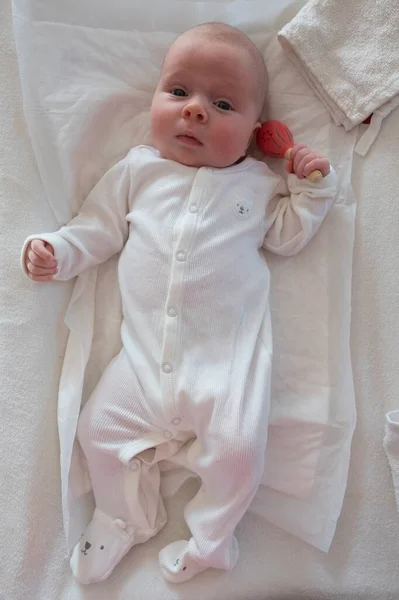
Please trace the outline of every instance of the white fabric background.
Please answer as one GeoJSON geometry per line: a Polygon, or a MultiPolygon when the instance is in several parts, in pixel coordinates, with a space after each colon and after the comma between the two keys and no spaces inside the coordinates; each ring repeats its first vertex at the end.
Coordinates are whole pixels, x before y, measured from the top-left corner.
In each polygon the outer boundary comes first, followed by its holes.
{"type": "MultiPolygon", "coordinates": [[[[108,4],[87,0],[81,5],[51,0],[13,0],[14,20],[26,118],[47,201],[61,224],[69,220],[96,181],[115,159],[136,144],[148,140],[149,108],[163,54],[177,33],[203,20],[224,20],[241,25],[263,51],[269,73],[268,116],[283,119],[295,132],[296,141],[306,141],[330,157],[338,176],[339,197],[317,237],[298,256],[284,259],[269,254],[274,351],[269,428],[264,477],[250,509],[272,523],[327,552],[341,511],[346,486],[355,416],[355,403],[349,345],[352,268],[355,211],[350,179],[356,131],[349,133],[333,125],[326,110],[282,51],[275,35],[280,26],[295,15],[299,6],[292,0],[282,0],[265,5],[263,0],[181,0],[164,5],[154,0],[146,7],[136,0],[118,0],[110,13],[108,4]]],[[[62,500],[68,547],[73,548],[91,517],[90,495],[81,496],[78,481],[84,481],[76,451],[70,464],[70,454],[80,407],[95,384],[101,371],[119,349],[120,301],[117,286],[115,258],[78,276],[65,320],[70,329],[60,383],[58,414],[61,456],[62,500]]],[[[272,169],[284,171],[284,162],[275,160],[272,169]]]]}
{"type": "Polygon", "coordinates": [[[133,600],[212,599],[250,600],[284,598],[367,598],[397,599],[399,592],[397,577],[399,549],[399,525],[388,468],[381,445],[385,411],[398,407],[397,341],[399,337],[398,300],[399,295],[397,234],[399,222],[396,207],[398,181],[394,174],[396,145],[399,134],[399,114],[394,112],[384,121],[382,133],[366,159],[355,159],[353,184],[359,201],[354,268],[353,299],[352,356],[356,380],[358,427],[353,446],[351,473],[344,507],[330,554],[324,555],[250,514],[245,517],[240,527],[241,561],[232,574],[208,573],[182,587],[169,586],[161,578],[156,560],[158,549],[185,531],[181,510],[190,492],[169,503],[170,523],[160,536],[132,552],[115,575],[104,585],[82,588],[72,580],[64,552],[60,499],[58,442],[56,424],[56,394],[66,331],[61,319],[66,307],[64,283],[56,287],[50,297],[43,288],[23,283],[19,267],[19,253],[24,236],[39,228],[55,228],[55,221],[42,197],[42,192],[23,117],[9,1],[0,0],[0,208],[2,251],[0,255],[0,376],[14,385],[13,397],[1,395],[2,416],[0,437],[2,450],[0,500],[1,517],[0,598],[7,600],[68,600],[124,598],[133,600]],[[44,312],[47,316],[47,327],[37,328],[44,312]],[[56,362],[57,369],[48,369],[45,365],[56,362]],[[48,333],[57,330],[57,339],[48,333]]]}

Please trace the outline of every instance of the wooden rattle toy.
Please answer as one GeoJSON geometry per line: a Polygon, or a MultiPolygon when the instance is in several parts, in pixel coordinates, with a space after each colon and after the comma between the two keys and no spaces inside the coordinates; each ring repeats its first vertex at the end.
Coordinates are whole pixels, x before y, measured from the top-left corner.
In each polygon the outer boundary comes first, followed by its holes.
{"type": "MultiPolygon", "coordinates": [[[[291,150],[294,145],[294,140],[291,132],[287,126],[282,122],[275,120],[269,120],[264,122],[258,130],[257,135],[257,146],[267,155],[276,158],[284,158],[289,161],[291,157],[291,150]]],[[[313,183],[319,182],[323,177],[323,176],[320,170],[313,170],[306,178],[313,183]]]]}

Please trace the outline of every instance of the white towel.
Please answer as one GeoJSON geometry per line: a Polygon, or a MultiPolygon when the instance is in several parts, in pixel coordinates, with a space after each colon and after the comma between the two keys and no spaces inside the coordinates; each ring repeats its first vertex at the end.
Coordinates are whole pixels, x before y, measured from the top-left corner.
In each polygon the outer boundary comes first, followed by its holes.
{"type": "Polygon", "coordinates": [[[373,114],[370,126],[356,148],[359,155],[365,155],[378,134],[383,118],[399,105],[399,10],[397,0],[310,0],[290,23],[279,32],[278,37],[284,50],[325,105],[336,125],[342,125],[348,131],[373,114]]]}

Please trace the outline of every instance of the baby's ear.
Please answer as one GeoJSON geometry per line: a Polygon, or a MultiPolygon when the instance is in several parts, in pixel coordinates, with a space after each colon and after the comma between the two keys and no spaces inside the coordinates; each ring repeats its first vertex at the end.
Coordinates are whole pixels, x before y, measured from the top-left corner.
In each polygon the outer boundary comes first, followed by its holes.
{"type": "Polygon", "coordinates": [[[255,125],[252,131],[248,144],[247,149],[249,148],[251,144],[255,137],[258,130],[261,126],[261,123],[258,121],[255,125]]]}

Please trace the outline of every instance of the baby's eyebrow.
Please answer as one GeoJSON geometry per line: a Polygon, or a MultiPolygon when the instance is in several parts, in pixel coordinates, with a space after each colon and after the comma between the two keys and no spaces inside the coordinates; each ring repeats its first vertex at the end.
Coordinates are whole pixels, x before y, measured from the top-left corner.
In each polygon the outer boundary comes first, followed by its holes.
{"type": "Polygon", "coordinates": [[[227,77],[220,80],[219,81],[219,87],[230,94],[235,95],[239,93],[239,89],[237,79],[232,77],[227,77]]]}
{"type": "Polygon", "coordinates": [[[188,70],[184,70],[180,69],[176,71],[167,72],[165,73],[163,78],[165,82],[174,81],[185,78],[191,75],[192,77],[192,73],[188,70]]]}

